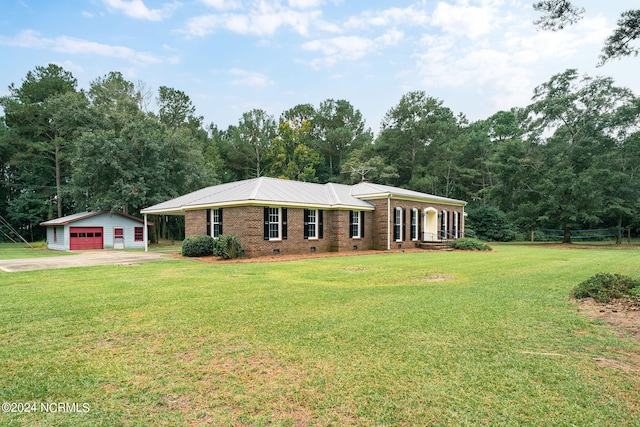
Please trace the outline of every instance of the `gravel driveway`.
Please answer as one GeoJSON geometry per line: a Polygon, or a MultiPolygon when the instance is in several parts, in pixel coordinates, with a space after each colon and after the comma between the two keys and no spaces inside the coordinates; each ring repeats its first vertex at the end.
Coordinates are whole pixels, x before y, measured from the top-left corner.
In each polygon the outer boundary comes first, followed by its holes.
{"type": "Polygon", "coordinates": [[[0,270],[10,272],[77,267],[116,264],[121,265],[133,265],[145,262],[160,261],[172,259],[170,253],[154,252],[132,252],[112,250],[95,250],[91,251],[73,252],[73,255],[38,258],[26,258],[18,259],[0,260],[0,270]]]}

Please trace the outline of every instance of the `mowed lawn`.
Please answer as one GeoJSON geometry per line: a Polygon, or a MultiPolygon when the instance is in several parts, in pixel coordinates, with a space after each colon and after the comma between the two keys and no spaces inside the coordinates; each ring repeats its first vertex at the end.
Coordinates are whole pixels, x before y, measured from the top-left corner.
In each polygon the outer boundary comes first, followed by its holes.
{"type": "Polygon", "coordinates": [[[559,249],[554,247],[498,245],[493,252],[402,253],[311,259],[289,262],[214,264],[189,259],[131,266],[111,266],[17,273],[0,273],[0,402],[35,402],[35,413],[0,413],[0,425],[31,426],[453,426],[640,426],[640,346],[629,337],[619,336],[609,327],[580,315],[569,297],[572,286],[598,272],[614,272],[640,277],[640,251],[609,248],[559,249]],[[41,403],[64,402],[71,411],[43,412],[41,403]]]}

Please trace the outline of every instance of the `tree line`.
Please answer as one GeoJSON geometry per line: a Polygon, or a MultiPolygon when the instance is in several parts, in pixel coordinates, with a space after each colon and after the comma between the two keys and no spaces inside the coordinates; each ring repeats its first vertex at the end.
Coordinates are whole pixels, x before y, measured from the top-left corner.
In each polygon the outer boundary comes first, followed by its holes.
{"type": "MultiPolygon", "coordinates": [[[[575,69],[559,73],[535,89],[530,105],[496,113],[484,120],[470,122],[421,90],[408,92],[384,116],[379,134],[374,136],[358,109],[345,100],[328,99],[317,105],[301,104],[284,111],[278,118],[259,108],[244,113],[237,123],[221,130],[214,124],[205,125],[188,95],[177,89],[161,86],[155,97],[155,112],[148,109],[153,97],[143,83],[133,84],[116,71],[93,80],[87,90],[79,89],[73,74],[52,63],[28,72],[21,85],[10,84],[9,95],[0,99],[5,114],[0,119],[0,214],[32,240],[44,238],[41,221],[85,210],[108,209],[136,215],[143,208],[213,184],[265,176],[312,182],[355,183],[363,179],[470,202],[468,225],[483,237],[500,240],[518,237],[537,227],[562,228],[568,241],[570,228],[595,227],[639,228],[640,192],[640,99],[628,89],[617,87],[611,78],[582,76],[575,69]]],[[[157,217],[154,237],[182,237],[182,223],[175,217],[157,217]]]]}

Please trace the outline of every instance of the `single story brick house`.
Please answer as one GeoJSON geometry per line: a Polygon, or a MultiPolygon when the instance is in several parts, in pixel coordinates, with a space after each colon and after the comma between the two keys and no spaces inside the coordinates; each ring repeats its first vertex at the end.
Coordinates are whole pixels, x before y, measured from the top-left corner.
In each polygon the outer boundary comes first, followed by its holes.
{"type": "Polygon", "coordinates": [[[83,212],[43,222],[39,225],[47,227],[47,245],[49,249],[64,250],[76,250],[112,248],[116,249],[133,248],[145,248],[146,234],[146,228],[143,220],[126,214],[116,212],[112,213],[108,210],[103,211],[83,212]]]}
{"type": "Polygon", "coordinates": [[[185,219],[185,235],[209,235],[216,237],[222,234],[237,235],[247,257],[277,254],[296,254],[312,252],[336,252],[362,250],[385,250],[418,246],[423,241],[432,242],[460,238],[464,233],[464,208],[467,202],[364,181],[353,186],[333,183],[319,184],[261,177],[208,187],[144,209],[145,221],[148,215],[183,215],[185,219]]]}

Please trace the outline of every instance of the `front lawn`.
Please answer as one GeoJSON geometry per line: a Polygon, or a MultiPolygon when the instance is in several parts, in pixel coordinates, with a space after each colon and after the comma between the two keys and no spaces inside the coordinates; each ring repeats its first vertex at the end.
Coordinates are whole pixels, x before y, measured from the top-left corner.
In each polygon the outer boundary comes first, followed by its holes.
{"type": "Polygon", "coordinates": [[[611,272],[640,277],[640,250],[568,249],[528,246],[496,245],[493,252],[422,252],[311,259],[289,262],[212,264],[193,260],[176,260],[132,266],[112,266],[0,274],[0,402],[35,402],[37,411],[29,413],[0,412],[0,425],[203,426],[487,426],[606,426],[639,425],[640,401],[640,346],[628,337],[619,337],[602,323],[582,317],[568,296],[574,286],[597,272],[611,272]],[[65,411],[44,413],[40,404],[66,402],[65,411]]]}
{"type": "Polygon", "coordinates": [[[0,243],[0,260],[5,259],[36,258],[69,255],[72,253],[69,252],[53,250],[47,248],[45,243],[40,242],[38,243],[33,243],[31,248],[25,244],[17,243],[0,243]]]}

